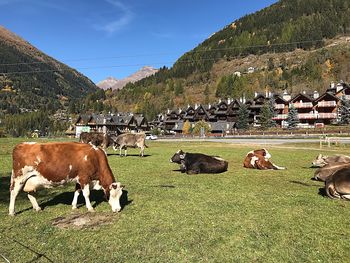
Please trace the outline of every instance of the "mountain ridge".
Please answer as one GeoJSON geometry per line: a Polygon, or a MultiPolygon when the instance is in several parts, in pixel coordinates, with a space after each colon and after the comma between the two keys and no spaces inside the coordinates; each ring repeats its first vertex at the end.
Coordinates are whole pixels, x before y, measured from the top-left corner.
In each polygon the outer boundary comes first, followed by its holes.
{"type": "Polygon", "coordinates": [[[119,90],[123,88],[126,84],[131,83],[138,81],[155,74],[159,70],[150,66],[143,66],[142,68],[128,76],[124,78],[119,80],[113,77],[109,77],[97,83],[96,85],[100,88],[105,90],[110,88],[113,90],[119,90]]]}
{"type": "Polygon", "coordinates": [[[1,113],[19,113],[25,111],[33,111],[41,109],[55,112],[56,110],[65,108],[65,104],[79,100],[91,93],[95,93],[98,89],[96,85],[88,78],[76,70],[62,63],[50,56],[44,53],[19,36],[4,27],[0,26],[0,73],[0,100],[2,104],[1,113]]]}

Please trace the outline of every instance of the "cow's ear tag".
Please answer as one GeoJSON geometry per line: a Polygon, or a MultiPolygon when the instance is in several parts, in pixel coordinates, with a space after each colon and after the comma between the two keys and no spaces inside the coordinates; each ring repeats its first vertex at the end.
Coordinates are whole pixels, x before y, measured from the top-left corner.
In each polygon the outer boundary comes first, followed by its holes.
{"type": "Polygon", "coordinates": [[[180,154],[180,159],[184,159],[185,155],[183,153],[181,156],[180,154]]]}

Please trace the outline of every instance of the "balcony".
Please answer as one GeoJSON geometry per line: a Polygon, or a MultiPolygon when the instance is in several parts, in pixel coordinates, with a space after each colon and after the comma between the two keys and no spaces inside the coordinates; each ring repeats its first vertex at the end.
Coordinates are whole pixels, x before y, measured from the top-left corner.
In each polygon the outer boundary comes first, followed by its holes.
{"type": "Polygon", "coordinates": [[[276,116],[271,119],[276,120],[283,120],[287,119],[288,115],[289,114],[277,114],[276,116]]]}
{"type": "Polygon", "coordinates": [[[350,100],[350,95],[345,95],[344,98],[345,96],[345,100],[350,100]]]}
{"type": "Polygon", "coordinates": [[[296,102],[298,103],[293,103],[293,106],[296,108],[312,108],[313,106],[312,102],[307,102],[301,103],[303,102],[296,102]]]}
{"type": "Polygon", "coordinates": [[[317,119],[317,114],[311,113],[301,113],[303,114],[298,114],[298,118],[301,119],[317,119]]]}
{"type": "Polygon", "coordinates": [[[283,104],[274,104],[274,108],[277,109],[284,109],[285,107],[285,105],[283,104]]]}
{"type": "Polygon", "coordinates": [[[321,101],[319,102],[318,102],[317,106],[320,107],[336,107],[337,105],[336,101],[321,101]]]}
{"type": "Polygon", "coordinates": [[[337,113],[318,113],[319,120],[320,119],[336,119],[337,117],[337,113]]]}

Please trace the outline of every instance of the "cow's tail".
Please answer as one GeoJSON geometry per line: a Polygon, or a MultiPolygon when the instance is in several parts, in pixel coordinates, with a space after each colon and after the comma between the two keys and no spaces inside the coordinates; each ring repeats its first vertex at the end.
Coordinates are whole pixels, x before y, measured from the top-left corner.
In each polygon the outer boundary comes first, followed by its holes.
{"type": "Polygon", "coordinates": [[[144,145],[145,148],[149,148],[149,146],[145,144],[144,145]]]}
{"type": "Polygon", "coordinates": [[[12,170],[10,182],[10,191],[14,189],[14,170],[12,170]]]}

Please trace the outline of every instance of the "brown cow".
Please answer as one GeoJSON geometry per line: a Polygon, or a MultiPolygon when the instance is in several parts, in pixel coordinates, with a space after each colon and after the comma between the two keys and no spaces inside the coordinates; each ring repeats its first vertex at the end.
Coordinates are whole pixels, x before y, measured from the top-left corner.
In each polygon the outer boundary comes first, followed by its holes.
{"type": "Polygon", "coordinates": [[[326,179],[325,185],[325,189],[327,196],[333,199],[341,198],[345,199],[350,200],[350,166],[349,166],[342,168],[331,175],[326,179]]]}
{"type": "Polygon", "coordinates": [[[90,187],[98,184],[104,191],[113,212],[120,211],[121,208],[119,200],[122,194],[123,186],[118,182],[116,182],[111,170],[106,156],[103,150],[97,147],[87,144],[71,142],[62,142],[60,143],[23,143],[16,145],[13,151],[13,167],[10,188],[10,196],[9,215],[15,215],[15,200],[20,190],[22,190],[28,193],[28,197],[32,204],[34,210],[39,211],[41,209],[32,193],[41,188],[49,188],[73,181],[77,183],[78,187],[75,192],[72,204],[74,210],[77,206],[77,201],[81,188],[86,202],[86,206],[89,211],[93,211],[89,197],[90,191],[90,187]]]}
{"type": "Polygon", "coordinates": [[[80,135],[79,142],[84,143],[89,143],[93,145],[103,147],[101,148],[106,149],[114,144],[114,140],[116,139],[117,135],[113,134],[93,132],[82,132],[80,135]]]}
{"type": "Polygon", "coordinates": [[[275,170],[280,170],[287,169],[284,167],[280,167],[272,163],[269,159],[271,156],[269,152],[264,148],[263,149],[255,150],[248,152],[245,158],[243,163],[243,167],[264,170],[272,169],[275,170]]]}
{"type": "Polygon", "coordinates": [[[321,181],[326,181],[327,178],[334,173],[344,167],[350,167],[350,163],[336,162],[330,162],[332,163],[328,163],[324,166],[320,168],[319,168],[315,171],[313,179],[321,181]]]}
{"type": "Polygon", "coordinates": [[[145,147],[147,147],[145,143],[145,134],[143,133],[127,133],[119,135],[114,139],[114,144],[113,148],[115,149],[119,147],[120,152],[120,156],[122,156],[122,149],[124,149],[124,155],[127,156],[127,148],[129,147],[134,148],[138,147],[141,149],[140,154],[140,156],[144,157],[144,151],[145,147]]]}
{"type": "Polygon", "coordinates": [[[326,155],[319,154],[312,162],[312,167],[323,167],[329,163],[350,163],[350,156],[344,155],[324,156],[326,155]]]}

